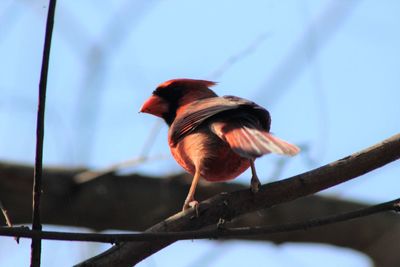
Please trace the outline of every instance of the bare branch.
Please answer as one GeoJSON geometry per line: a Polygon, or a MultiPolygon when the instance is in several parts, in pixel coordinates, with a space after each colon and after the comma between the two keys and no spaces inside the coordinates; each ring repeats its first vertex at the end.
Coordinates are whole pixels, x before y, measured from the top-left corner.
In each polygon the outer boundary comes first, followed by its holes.
{"type": "MultiPolygon", "coordinates": [[[[7,210],[4,206],[1,200],[0,201],[0,208],[5,219],[6,225],[9,227],[13,227],[13,225],[7,210]]],[[[19,244],[19,238],[15,237],[14,239],[16,240],[17,244],[19,244]]]]}
{"type": "Polygon", "coordinates": [[[8,227],[12,227],[13,226],[10,218],[8,214],[8,212],[5,208],[2,202],[0,200],[0,208],[5,219],[6,224],[8,227]]]}
{"type": "MultiPolygon", "coordinates": [[[[42,228],[40,216],[40,200],[42,188],[42,168],[43,150],[44,128],[45,107],[47,83],[49,60],[52,36],[53,30],[55,9],[56,5],[56,0],[50,0],[49,4],[46,27],[45,36],[42,64],[39,86],[39,98],[37,118],[36,143],[36,150],[35,163],[33,187],[33,201],[32,224],[32,229],[40,231],[42,228]]],[[[31,246],[31,266],[39,267],[41,259],[41,238],[33,238],[31,246]]]]}
{"type": "Polygon", "coordinates": [[[267,75],[267,78],[260,87],[259,92],[253,97],[262,103],[264,99],[266,105],[270,107],[274,104],[278,102],[281,97],[285,95],[285,92],[291,88],[290,86],[301,73],[306,69],[305,66],[317,56],[319,51],[324,47],[350,16],[361,1],[355,0],[345,2],[332,0],[328,2],[320,14],[312,21],[311,21],[297,41],[293,42],[291,50],[287,52],[284,58],[276,66],[272,72],[267,75]],[[313,49],[310,49],[310,40],[312,43],[313,49]],[[305,51],[309,52],[306,55],[305,51]]]}
{"type": "Polygon", "coordinates": [[[269,35],[269,34],[265,32],[261,34],[247,46],[242,50],[235,54],[231,56],[216,69],[213,71],[208,75],[210,80],[214,80],[221,77],[224,73],[228,70],[236,63],[255,51],[256,51],[258,47],[262,44],[269,35]]]}
{"type": "MultiPolygon", "coordinates": [[[[196,230],[210,225],[217,224],[221,219],[230,220],[243,214],[258,210],[267,208],[305,196],[347,181],[380,167],[400,158],[400,133],[371,147],[334,162],[313,170],[287,179],[262,186],[257,194],[252,194],[249,189],[218,195],[199,204],[199,216],[192,210],[178,213],[146,230],[150,232],[170,232],[196,230]]],[[[174,242],[161,240],[150,242],[128,242],[117,245],[99,255],[77,265],[79,266],[131,266],[174,242]]]]}
{"type": "Polygon", "coordinates": [[[151,157],[145,156],[141,156],[128,160],[116,163],[105,168],[97,170],[86,170],[81,173],[77,174],[74,179],[77,183],[86,183],[94,179],[105,176],[106,175],[114,173],[124,168],[137,166],[145,162],[153,160],[157,160],[166,158],[165,156],[161,155],[157,155],[151,157]]]}
{"type": "MultiPolygon", "coordinates": [[[[169,177],[152,177],[135,174],[123,175],[109,174],[86,183],[75,183],[74,176],[84,170],[65,167],[51,168],[47,167],[43,170],[42,223],[44,224],[77,226],[96,230],[115,229],[134,231],[141,231],[179,210],[181,201],[185,198],[190,182],[189,175],[180,174],[169,177]],[[149,199],[149,192],[155,197],[149,199]]],[[[397,252],[397,244],[400,239],[400,216],[386,212],[371,216],[367,219],[349,221],[309,230],[266,235],[255,235],[247,237],[237,237],[237,239],[264,242],[273,242],[279,245],[286,242],[321,243],[354,249],[369,256],[377,266],[384,267],[400,266],[400,256],[397,252]]],[[[242,216],[227,224],[227,227],[247,227],[263,225],[279,225],[291,222],[306,221],[312,218],[319,218],[368,207],[366,204],[334,197],[312,195],[294,201],[242,216]]],[[[0,194],[5,207],[9,207],[9,213],[15,225],[29,223],[31,218],[31,199],[28,194],[31,190],[33,168],[29,166],[0,162],[0,194]]],[[[199,184],[197,195],[199,200],[203,200],[222,192],[231,192],[248,188],[248,186],[230,182],[226,183],[208,183],[204,182],[199,184]]]]}
{"type": "Polygon", "coordinates": [[[334,215],[323,218],[313,219],[303,222],[301,222],[270,226],[247,227],[233,228],[226,228],[220,224],[212,226],[211,229],[203,229],[190,231],[174,232],[147,232],[131,234],[107,234],[63,232],[30,230],[25,227],[0,227],[0,236],[12,236],[20,238],[31,238],[66,241],[79,241],[92,242],[113,243],[139,241],[147,241],[168,240],[172,241],[181,240],[204,239],[215,238],[231,238],[256,235],[261,235],[311,229],[309,228],[319,227],[331,224],[368,216],[385,211],[400,211],[400,198],[394,200],[366,208],[337,215],[334,215]]]}

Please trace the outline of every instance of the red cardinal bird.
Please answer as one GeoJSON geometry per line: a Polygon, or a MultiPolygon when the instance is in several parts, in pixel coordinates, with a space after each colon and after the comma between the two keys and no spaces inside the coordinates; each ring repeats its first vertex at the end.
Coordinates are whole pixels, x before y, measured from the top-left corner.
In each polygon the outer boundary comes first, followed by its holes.
{"type": "Polygon", "coordinates": [[[151,97],[145,101],[140,111],[163,118],[169,126],[168,141],[172,155],[183,168],[194,176],[189,192],[183,206],[183,210],[198,205],[194,198],[194,193],[200,177],[213,182],[233,179],[250,167],[252,171],[251,190],[257,192],[260,185],[254,165],[254,159],[270,152],[292,156],[296,154],[301,150],[296,146],[288,143],[274,136],[269,133],[271,120],[268,110],[248,100],[233,96],[218,97],[209,87],[214,86],[214,82],[204,80],[182,79],[173,79],[160,84],[153,93],[151,97]]]}

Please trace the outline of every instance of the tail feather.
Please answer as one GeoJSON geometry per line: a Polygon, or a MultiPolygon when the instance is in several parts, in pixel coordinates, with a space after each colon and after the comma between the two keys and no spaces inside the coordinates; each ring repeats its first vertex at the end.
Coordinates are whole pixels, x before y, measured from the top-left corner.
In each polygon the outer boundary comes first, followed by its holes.
{"type": "Polygon", "coordinates": [[[213,131],[222,139],[228,143],[235,152],[244,157],[252,158],[259,157],[265,154],[272,153],[293,156],[299,153],[300,149],[296,146],[276,137],[264,130],[250,127],[246,125],[242,125],[239,127],[234,127],[221,122],[213,124],[213,131]]]}

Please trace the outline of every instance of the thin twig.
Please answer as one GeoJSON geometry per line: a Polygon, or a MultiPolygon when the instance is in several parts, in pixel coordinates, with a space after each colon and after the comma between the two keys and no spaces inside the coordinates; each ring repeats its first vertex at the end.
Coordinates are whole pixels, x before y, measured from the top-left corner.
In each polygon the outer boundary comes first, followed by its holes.
{"type": "Polygon", "coordinates": [[[322,11],[310,23],[299,37],[293,44],[285,56],[268,75],[266,80],[262,84],[260,88],[253,98],[260,102],[265,104],[270,107],[274,104],[279,102],[279,99],[282,98],[289,89],[293,88],[292,84],[303,72],[312,60],[317,56],[319,51],[324,47],[350,16],[351,14],[361,2],[357,0],[344,2],[340,1],[330,0],[325,6],[322,11]],[[313,50],[309,49],[310,38],[315,32],[317,28],[318,34],[315,38],[316,45],[313,50]],[[308,51],[307,57],[304,56],[305,51],[308,51]]]}
{"type": "MultiPolygon", "coordinates": [[[[36,149],[35,164],[33,186],[33,201],[32,224],[32,229],[40,231],[42,228],[40,216],[40,201],[42,186],[42,172],[43,150],[44,128],[45,102],[46,98],[46,94],[48,71],[51,43],[54,21],[54,17],[56,4],[56,0],[50,0],[48,11],[45,35],[45,39],[44,46],[41,72],[39,86],[39,99],[37,117],[36,144],[36,149]]],[[[41,259],[41,238],[33,238],[31,245],[31,267],[39,267],[41,259]]]]}
{"type": "Polygon", "coordinates": [[[209,79],[213,80],[219,78],[230,69],[233,65],[252,53],[257,50],[258,47],[264,42],[267,37],[269,37],[269,33],[265,32],[261,34],[246,47],[242,50],[235,54],[231,56],[216,69],[207,76],[211,77],[209,79]]]}
{"type": "Polygon", "coordinates": [[[222,228],[217,225],[212,226],[211,228],[191,231],[173,232],[160,232],[156,233],[146,232],[131,234],[109,234],[87,233],[80,233],[30,230],[25,227],[20,227],[10,228],[4,227],[0,228],[0,236],[15,236],[25,238],[37,238],[50,240],[67,241],[82,241],[91,242],[112,243],[140,241],[169,240],[207,239],[212,238],[233,238],[257,235],[262,235],[296,231],[301,230],[305,230],[313,228],[364,217],[386,211],[400,211],[400,198],[394,200],[358,210],[340,214],[294,223],[283,224],[271,226],[248,227],[230,228],[222,228]]]}
{"type": "Polygon", "coordinates": [[[154,124],[146,138],[145,142],[144,142],[140,153],[140,157],[146,157],[148,156],[151,149],[155,143],[154,140],[156,140],[157,137],[159,133],[163,126],[162,122],[161,120],[157,120],[154,124]]]}
{"type": "Polygon", "coordinates": [[[8,227],[12,227],[13,225],[7,211],[4,206],[2,202],[0,200],[0,208],[5,219],[6,224],[8,227]]]}
{"type": "MultiPolygon", "coordinates": [[[[0,208],[5,219],[6,225],[9,227],[13,227],[13,225],[8,213],[7,209],[4,206],[1,200],[0,201],[0,208]]],[[[18,237],[14,237],[14,238],[18,245],[19,243],[19,239],[18,237]]]]}
{"type": "Polygon", "coordinates": [[[90,170],[79,173],[74,177],[74,181],[79,184],[81,183],[85,183],[97,178],[105,176],[109,174],[114,173],[124,168],[137,166],[137,165],[153,160],[157,160],[164,159],[167,157],[163,155],[157,155],[150,157],[146,156],[142,156],[124,161],[113,164],[105,168],[97,170],[90,170]]]}

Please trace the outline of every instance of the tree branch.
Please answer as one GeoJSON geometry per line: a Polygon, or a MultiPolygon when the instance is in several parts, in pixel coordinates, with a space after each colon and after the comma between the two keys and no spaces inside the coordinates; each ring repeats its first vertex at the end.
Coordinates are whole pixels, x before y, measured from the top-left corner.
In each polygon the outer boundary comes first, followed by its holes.
{"type": "MultiPolygon", "coordinates": [[[[8,213],[7,209],[3,206],[3,204],[0,199],[0,208],[5,220],[6,225],[9,227],[13,227],[12,221],[11,220],[8,214],[8,213]]],[[[19,244],[19,238],[15,238],[17,237],[13,238],[16,240],[17,244],[19,244]]]]}
{"type": "Polygon", "coordinates": [[[1,201],[0,199],[0,208],[4,217],[6,225],[9,227],[12,227],[13,225],[11,220],[8,214],[8,212],[1,201]]]}
{"type": "MultiPolygon", "coordinates": [[[[36,142],[36,149],[35,164],[33,186],[33,200],[32,223],[32,229],[40,231],[42,228],[40,214],[40,202],[42,187],[42,170],[44,127],[45,106],[47,83],[49,60],[51,44],[53,29],[56,0],[50,0],[46,25],[45,37],[41,72],[39,84],[39,93],[38,106],[37,119],[36,142]]],[[[31,246],[31,266],[39,267],[41,260],[41,242],[40,238],[33,238],[31,246]]]]}
{"type": "MultiPolygon", "coordinates": [[[[199,217],[192,209],[179,213],[155,225],[146,231],[151,232],[163,232],[195,230],[210,225],[217,224],[220,219],[230,220],[243,214],[258,210],[267,208],[305,196],[309,195],[359,176],[396,160],[400,157],[400,133],[369,148],[337,161],[308,172],[280,181],[262,186],[257,194],[252,194],[249,189],[228,193],[220,194],[199,204],[199,217]]],[[[105,252],[76,266],[131,266],[174,242],[161,240],[152,242],[123,243],[115,246],[105,252]]]]}
{"type": "MultiPolygon", "coordinates": [[[[86,170],[81,168],[55,167],[43,169],[43,186],[41,215],[43,224],[78,226],[97,230],[116,229],[135,231],[141,231],[180,210],[180,204],[184,199],[190,184],[190,176],[183,174],[176,175],[169,177],[151,177],[137,174],[123,175],[108,174],[85,183],[76,183],[74,176],[86,170]],[[149,198],[150,191],[155,197],[149,198]]],[[[259,235],[241,239],[265,241],[270,241],[279,244],[286,242],[303,242],[322,243],[354,249],[366,254],[375,262],[376,266],[385,267],[400,266],[400,256],[397,252],[397,243],[400,238],[400,222],[399,217],[391,213],[383,213],[371,216],[366,220],[354,220],[343,223],[331,225],[306,231],[289,232],[270,235],[259,235]]],[[[277,225],[291,222],[302,221],[350,211],[365,208],[365,204],[347,200],[324,196],[312,195],[265,210],[259,211],[242,216],[229,223],[229,227],[255,226],[262,225],[277,225]]],[[[0,194],[2,202],[7,209],[14,224],[22,224],[29,223],[31,219],[31,199],[29,195],[31,191],[33,167],[6,162],[0,162],[0,194]]],[[[248,186],[235,183],[210,183],[204,182],[199,184],[196,194],[199,200],[203,200],[221,192],[230,192],[248,188],[248,186]]],[[[1,225],[5,223],[0,219],[1,225]]]]}
{"type": "MultiPolygon", "coordinates": [[[[75,175],[83,171],[82,169],[61,168],[45,168],[43,175],[43,207],[41,208],[43,223],[49,224],[77,226],[94,229],[117,229],[133,231],[141,231],[180,209],[180,203],[184,199],[190,184],[190,178],[185,175],[177,175],[167,178],[155,178],[134,174],[121,176],[112,174],[108,174],[86,183],[75,183],[75,175]],[[149,199],[148,192],[156,196],[149,199]]],[[[239,238],[248,240],[271,241],[277,244],[288,242],[303,242],[324,243],[357,250],[371,257],[377,266],[384,267],[400,266],[400,256],[397,252],[397,242],[400,238],[399,216],[392,213],[381,213],[362,220],[354,220],[346,222],[308,230],[268,235],[261,235],[239,238]]],[[[329,215],[342,213],[368,207],[364,204],[324,196],[312,195],[298,200],[242,216],[226,224],[230,227],[257,226],[262,225],[279,225],[291,222],[305,221],[311,218],[325,217],[329,215]]],[[[31,190],[33,167],[0,162],[0,195],[15,224],[22,224],[30,221],[31,207],[31,199],[28,195],[31,190]]],[[[248,186],[234,183],[205,183],[200,183],[196,193],[199,200],[206,199],[221,192],[230,192],[248,188],[248,186]]]]}
{"type": "Polygon", "coordinates": [[[32,230],[26,227],[0,227],[0,236],[12,236],[18,238],[32,238],[65,241],[73,241],[96,242],[117,244],[121,242],[144,241],[171,240],[184,240],[217,238],[231,238],[270,234],[303,230],[313,228],[364,217],[386,211],[400,211],[400,198],[390,201],[362,209],[341,214],[329,216],[324,218],[313,219],[303,222],[291,223],[268,226],[229,228],[224,227],[224,222],[212,226],[211,229],[203,229],[190,231],[174,232],[147,232],[131,234],[107,234],[85,233],[32,230]]]}

